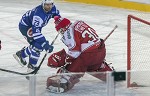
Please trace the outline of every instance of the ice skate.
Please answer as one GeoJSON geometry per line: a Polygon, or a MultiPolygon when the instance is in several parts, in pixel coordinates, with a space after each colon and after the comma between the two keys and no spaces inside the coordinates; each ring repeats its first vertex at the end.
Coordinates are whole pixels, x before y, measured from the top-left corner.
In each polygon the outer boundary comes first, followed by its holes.
{"type": "MultiPolygon", "coordinates": [[[[34,65],[29,63],[27,67],[28,67],[27,72],[29,73],[34,71],[35,69],[36,71],[37,66],[34,65]]],[[[29,80],[29,76],[26,76],[26,79],[29,80]]]]}
{"type": "Polygon", "coordinates": [[[28,67],[28,68],[27,72],[31,72],[35,70],[37,67],[37,66],[29,63],[27,67],[28,67]]]}
{"type": "Polygon", "coordinates": [[[21,52],[25,49],[24,48],[21,50],[16,52],[16,54],[13,54],[13,56],[22,67],[24,67],[27,63],[25,59],[21,56],[21,52]]]}

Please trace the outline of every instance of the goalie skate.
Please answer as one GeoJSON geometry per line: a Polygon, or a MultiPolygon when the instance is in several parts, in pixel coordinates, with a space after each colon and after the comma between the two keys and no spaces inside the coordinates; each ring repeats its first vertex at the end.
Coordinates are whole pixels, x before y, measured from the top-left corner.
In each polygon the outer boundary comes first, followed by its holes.
{"type": "MultiPolygon", "coordinates": [[[[56,93],[62,93],[68,90],[68,80],[62,76],[58,75],[50,77],[49,76],[47,83],[47,89],[49,92],[56,93]]],[[[70,82],[69,81],[69,83],[70,83],[70,82]]]]}
{"type": "Polygon", "coordinates": [[[61,93],[65,92],[64,88],[59,87],[61,88],[58,87],[50,86],[47,88],[47,92],[48,91],[52,93],[61,93]]]}
{"type": "Polygon", "coordinates": [[[21,57],[21,51],[17,51],[19,52],[16,52],[16,54],[13,54],[13,56],[19,64],[23,67],[28,63],[24,60],[25,59],[21,57]]]}

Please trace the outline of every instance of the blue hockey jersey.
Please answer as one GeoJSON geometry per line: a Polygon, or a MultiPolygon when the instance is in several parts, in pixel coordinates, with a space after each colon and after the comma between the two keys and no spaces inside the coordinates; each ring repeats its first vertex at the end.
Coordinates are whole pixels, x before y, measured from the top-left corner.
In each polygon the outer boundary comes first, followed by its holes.
{"type": "Polygon", "coordinates": [[[44,36],[42,35],[41,31],[43,27],[47,25],[48,21],[55,16],[60,16],[59,12],[60,11],[56,9],[55,5],[54,4],[52,8],[49,12],[45,12],[42,6],[43,5],[40,5],[38,6],[33,9],[26,12],[22,17],[22,20],[21,18],[20,24],[27,27],[32,28],[32,36],[35,41],[40,42],[45,42],[46,40],[44,36]]]}

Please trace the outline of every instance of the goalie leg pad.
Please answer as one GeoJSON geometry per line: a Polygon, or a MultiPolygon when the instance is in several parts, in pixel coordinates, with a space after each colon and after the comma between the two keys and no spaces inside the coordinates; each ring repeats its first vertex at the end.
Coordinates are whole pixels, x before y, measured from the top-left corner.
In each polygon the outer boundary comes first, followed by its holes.
{"type": "Polygon", "coordinates": [[[103,81],[106,81],[106,72],[109,71],[114,71],[114,68],[109,66],[105,61],[101,64],[101,67],[97,70],[96,71],[96,72],[100,72],[95,74],[89,74],[103,81]]]}
{"type": "Polygon", "coordinates": [[[101,66],[97,71],[101,72],[110,71],[114,71],[114,68],[109,66],[111,65],[109,64],[107,64],[104,60],[102,64],[101,65],[101,66]]]}
{"type": "Polygon", "coordinates": [[[67,91],[73,88],[74,85],[79,82],[79,79],[72,75],[68,76],[70,75],[57,75],[55,76],[49,77],[47,80],[47,89],[49,92],[56,93],[62,93],[67,91]]]}

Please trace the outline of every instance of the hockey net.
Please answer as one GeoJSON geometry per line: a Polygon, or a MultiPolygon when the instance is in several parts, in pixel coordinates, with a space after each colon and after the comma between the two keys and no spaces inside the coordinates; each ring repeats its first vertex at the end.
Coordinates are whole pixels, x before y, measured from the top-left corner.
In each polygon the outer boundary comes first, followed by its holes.
{"type": "Polygon", "coordinates": [[[127,67],[128,73],[127,78],[127,86],[130,87],[148,86],[150,86],[150,63],[149,65],[150,61],[150,24],[149,20],[146,19],[146,20],[139,18],[138,16],[128,15],[127,32],[127,67]]]}

